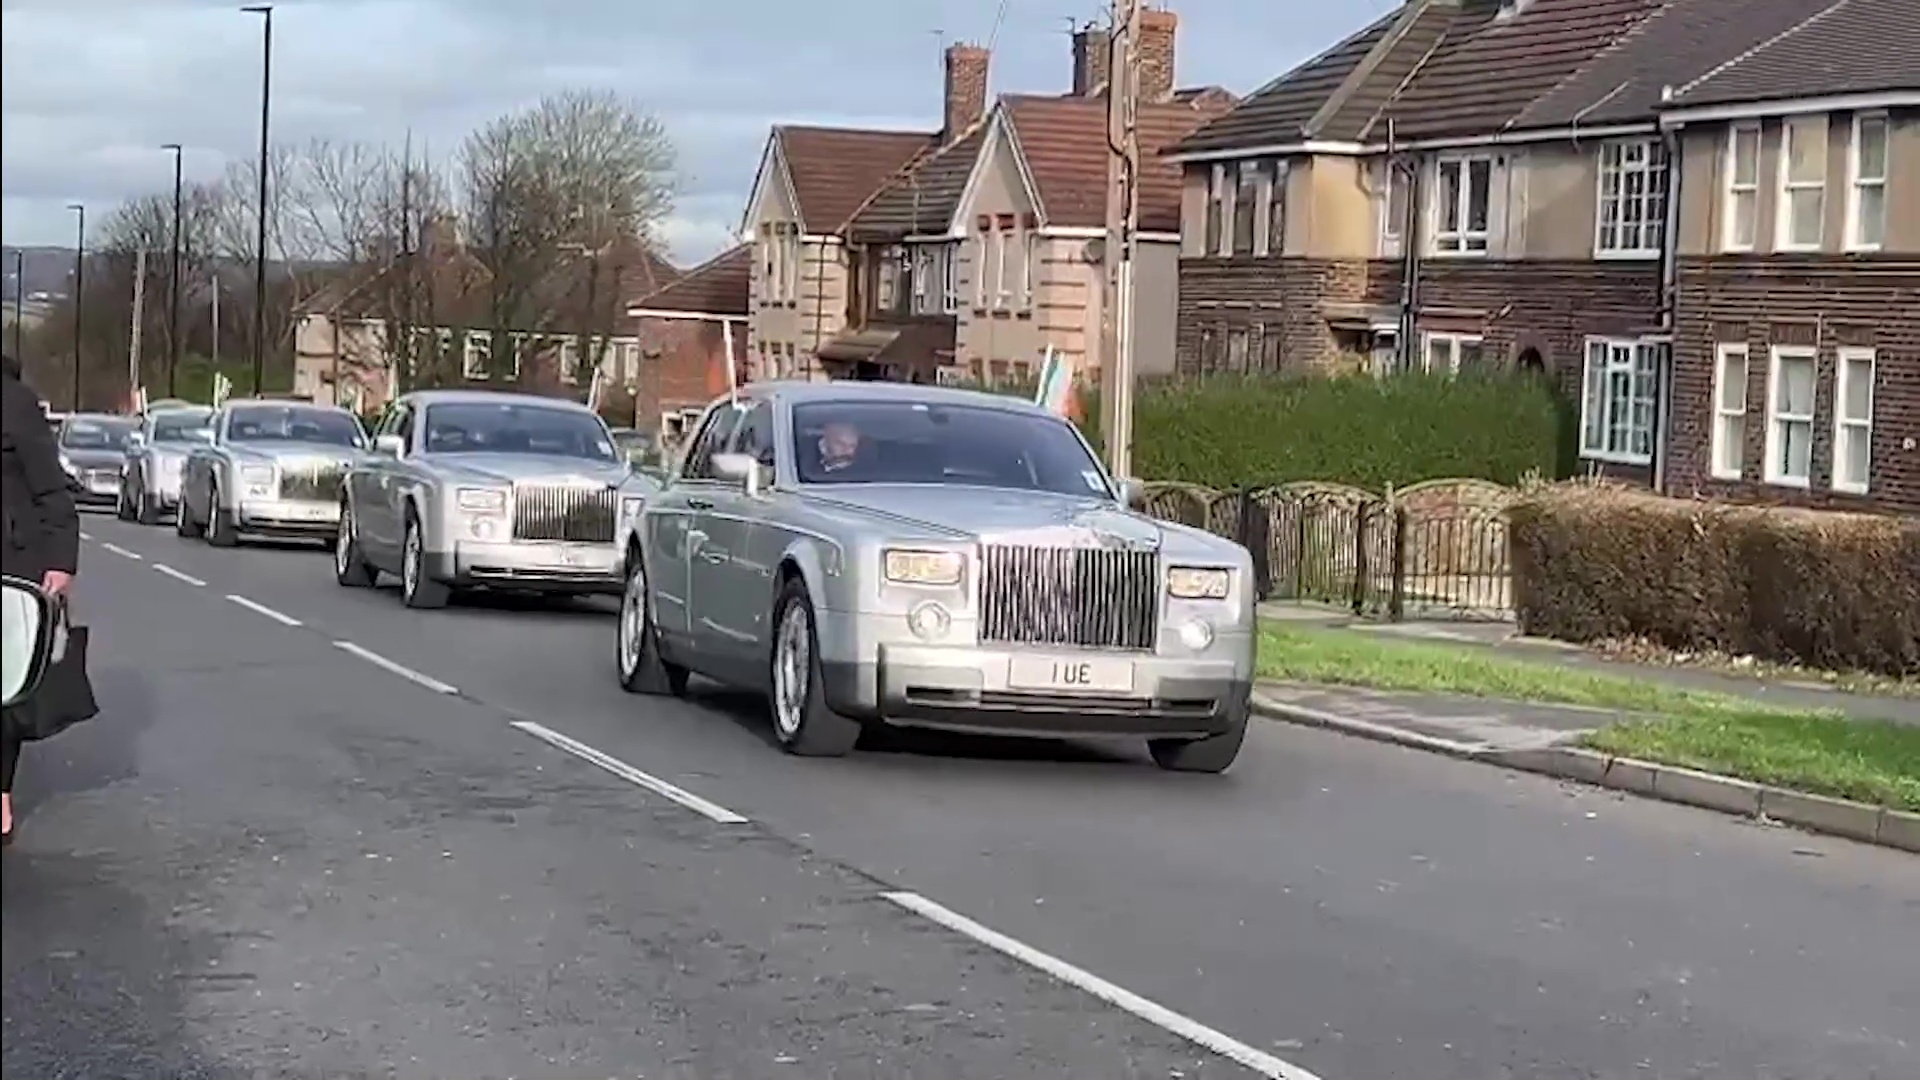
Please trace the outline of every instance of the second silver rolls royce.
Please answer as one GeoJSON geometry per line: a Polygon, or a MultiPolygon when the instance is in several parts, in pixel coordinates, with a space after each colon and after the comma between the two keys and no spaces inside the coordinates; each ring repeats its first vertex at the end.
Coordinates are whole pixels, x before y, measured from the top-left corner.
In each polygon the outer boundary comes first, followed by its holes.
{"type": "Polygon", "coordinates": [[[182,469],[176,529],[181,537],[203,537],[215,547],[232,547],[245,535],[325,538],[332,535],[337,517],[341,477],[366,448],[366,435],[357,418],[343,407],[251,398],[228,402],[212,417],[210,441],[192,448],[182,469]]]}
{"type": "Polygon", "coordinates": [[[400,577],[404,603],[415,608],[444,607],[454,589],[487,588],[583,594],[619,592],[623,578],[615,539],[623,518],[630,467],[616,449],[608,428],[593,411],[570,401],[510,393],[430,389],[407,395],[392,404],[376,429],[374,454],[350,472],[342,495],[335,538],[335,576],[342,586],[371,587],[383,571],[400,577]]]}

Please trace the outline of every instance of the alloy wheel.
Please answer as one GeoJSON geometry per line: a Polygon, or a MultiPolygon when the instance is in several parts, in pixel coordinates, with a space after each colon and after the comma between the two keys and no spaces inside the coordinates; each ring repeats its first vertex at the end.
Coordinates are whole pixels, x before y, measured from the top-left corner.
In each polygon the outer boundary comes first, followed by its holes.
{"type": "Polygon", "coordinates": [[[774,666],[774,717],[776,725],[783,738],[790,740],[797,736],[805,716],[811,672],[811,636],[805,604],[791,602],[783,614],[777,639],[774,666]]]}

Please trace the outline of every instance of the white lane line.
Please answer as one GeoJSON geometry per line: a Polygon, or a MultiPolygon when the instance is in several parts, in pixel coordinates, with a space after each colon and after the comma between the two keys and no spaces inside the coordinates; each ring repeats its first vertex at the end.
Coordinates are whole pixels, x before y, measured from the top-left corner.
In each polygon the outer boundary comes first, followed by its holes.
{"type": "Polygon", "coordinates": [[[93,535],[85,530],[81,530],[79,533],[80,539],[90,541],[94,539],[93,535]]]}
{"type": "Polygon", "coordinates": [[[397,675],[438,693],[449,695],[458,694],[457,688],[405,666],[350,641],[336,640],[333,644],[338,648],[397,675]]]}
{"type": "Polygon", "coordinates": [[[900,891],[882,894],[887,901],[1048,974],[1095,997],[1272,1080],[1320,1080],[1313,1073],[1239,1041],[1044,952],[991,929],[917,893],[900,891]]]}
{"type": "Polygon", "coordinates": [[[185,573],[166,564],[155,562],[152,566],[154,570],[175,579],[196,587],[204,587],[207,583],[203,580],[185,573]]]}
{"type": "Polygon", "coordinates": [[[227,594],[226,599],[250,610],[273,619],[287,626],[294,627],[299,627],[303,625],[301,621],[276,610],[239,595],[235,594],[227,594]]]}
{"type": "Polygon", "coordinates": [[[532,721],[512,721],[511,726],[591,763],[619,777],[668,799],[719,824],[746,824],[749,819],[556,731],[532,721]]]}
{"type": "Polygon", "coordinates": [[[142,561],[143,557],[139,554],[111,542],[103,542],[101,545],[102,549],[131,560],[142,561]]]}

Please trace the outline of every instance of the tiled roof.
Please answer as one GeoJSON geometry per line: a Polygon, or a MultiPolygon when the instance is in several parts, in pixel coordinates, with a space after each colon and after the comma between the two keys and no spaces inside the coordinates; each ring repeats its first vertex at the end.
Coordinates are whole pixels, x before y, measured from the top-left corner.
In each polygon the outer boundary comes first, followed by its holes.
{"type": "Polygon", "coordinates": [[[902,238],[908,235],[942,233],[948,229],[984,140],[987,124],[983,121],[937,152],[923,158],[877,193],[855,214],[849,230],[855,239],[870,241],[902,238]]]}
{"type": "Polygon", "coordinates": [[[630,308],[712,315],[746,315],[748,311],[749,279],[753,254],[751,245],[742,244],[728,250],[687,272],[665,287],[640,296],[629,304],[630,308]]]}
{"type": "Polygon", "coordinates": [[[1494,19],[1497,5],[1488,0],[1463,0],[1460,16],[1439,49],[1384,112],[1395,122],[1397,138],[1411,139],[1478,135],[1506,130],[1534,102],[1588,66],[1611,43],[1623,38],[1664,5],[1665,0],[1535,0],[1507,19],[1494,19]]]}
{"type": "Polygon", "coordinates": [[[1752,102],[1837,94],[1920,89],[1920,5],[1914,0],[1803,0],[1799,6],[1806,17],[1794,27],[1756,45],[1689,86],[1680,87],[1670,105],[1687,106],[1752,102]]]}
{"type": "MultiPolygon", "coordinates": [[[[1058,227],[1096,227],[1104,225],[1107,158],[1106,101],[1096,98],[1006,96],[1000,102],[1036,186],[1046,224],[1058,227]]],[[[1176,232],[1180,227],[1181,167],[1161,156],[1164,150],[1183,140],[1217,112],[1187,103],[1142,104],[1137,112],[1143,173],[1140,182],[1140,226],[1143,231],[1176,232]]],[[[1220,100],[1210,96],[1195,100],[1220,100]]]]}
{"type": "Polygon", "coordinates": [[[1453,3],[1416,1],[1403,7],[1401,18],[1375,46],[1305,126],[1306,138],[1348,142],[1383,136],[1376,124],[1386,107],[1431,57],[1463,31],[1480,24],[1477,14],[1453,3]]]}
{"type": "Polygon", "coordinates": [[[832,233],[842,229],[871,195],[917,156],[935,148],[939,135],[928,133],[778,125],[773,129],[798,203],[797,211],[807,232],[832,233]]]}
{"type": "Polygon", "coordinates": [[[1201,128],[1174,148],[1177,152],[1199,152],[1288,142],[1303,138],[1307,124],[1400,17],[1395,11],[1244,98],[1238,106],[1201,128]]]}

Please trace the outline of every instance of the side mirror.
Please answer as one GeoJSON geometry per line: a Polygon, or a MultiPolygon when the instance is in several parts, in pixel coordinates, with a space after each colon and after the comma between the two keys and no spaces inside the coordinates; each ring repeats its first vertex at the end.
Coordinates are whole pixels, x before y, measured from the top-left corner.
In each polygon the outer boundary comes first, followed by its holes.
{"type": "Polygon", "coordinates": [[[0,704],[10,708],[30,697],[44,676],[51,659],[54,622],[52,603],[38,587],[20,578],[8,576],[0,579],[0,686],[0,704]]]}
{"type": "Polygon", "coordinates": [[[396,458],[402,456],[404,445],[400,437],[392,434],[382,434],[375,437],[373,444],[373,453],[396,458]]]}
{"type": "Polygon", "coordinates": [[[146,440],[142,432],[136,431],[129,434],[126,444],[126,449],[128,453],[136,452],[145,446],[146,440]]]}
{"type": "Polygon", "coordinates": [[[758,497],[763,486],[762,470],[758,462],[752,455],[736,453],[723,453],[714,455],[712,460],[715,473],[723,479],[740,482],[749,497],[758,497]]]}

